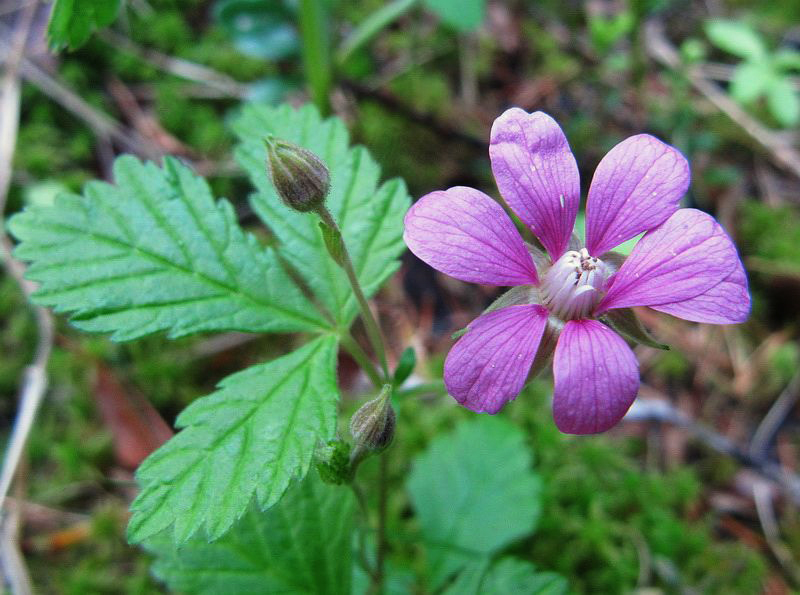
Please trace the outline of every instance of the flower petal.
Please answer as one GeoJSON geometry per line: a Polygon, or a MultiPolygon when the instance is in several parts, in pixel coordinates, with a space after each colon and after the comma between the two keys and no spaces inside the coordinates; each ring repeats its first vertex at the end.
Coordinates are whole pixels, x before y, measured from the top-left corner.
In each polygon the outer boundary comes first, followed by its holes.
{"type": "Polygon", "coordinates": [[[616,145],[600,162],[595,172],[588,195],[586,210],[586,247],[592,255],[598,256],[624,242],[661,224],[678,209],[678,203],[689,187],[690,171],[688,161],[678,150],[647,134],[641,134],[627,139],[616,145]]]}
{"type": "Polygon", "coordinates": [[[466,187],[455,187],[445,191],[435,191],[421,198],[410,208],[405,217],[404,239],[410,250],[423,261],[440,271],[463,281],[502,286],[529,284],[538,282],[535,266],[517,229],[500,204],[478,190],[466,187]]]}
{"type": "Polygon", "coordinates": [[[510,400],[516,397],[523,387],[537,351],[547,320],[547,310],[540,305],[518,305],[497,310],[481,316],[471,323],[466,334],[453,346],[445,361],[444,378],[448,391],[459,403],[476,412],[496,413],[510,400]]]}
{"type": "Polygon", "coordinates": [[[654,306],[653,309],[684,319],[697,322],[715,324],[731,324],[744,322],[749,316],[751,302],[748,287],[747,279],[742,264],[738,263],[731,274],[724,280],[709,290],[693,298],[679,302],[654,306]]]}
{"type": "Polygon", "coordinates": [[[632,351],[621,337],[602,323],[594,320],[574,320],[567,323],[561,333],[556,348],[554,362],[554,389],[553,412],[556,425],[562,432],[574,434],[587,434],[603,432],[611,428],[622,418],[633,402],[638,391],[639,383],[638,363],[632,351]]]}
{"type": "Polygon", "coordinates": [[[612,279],[608,292],[595,311],[597,315],[609,309],[637,306],[654,306],[685,301],[707,292],[729,276],[740,263],[735,247],[723,228],[709,214],[693,209],[680,209],[660,226],[646,234],[638,243],[612,279]]]}
{"type": "Polygon", "coordinates": [[[507,203],[540,240],[554,261],[566,250],[571,236],[580,200],[579,174],[576,162],[566,138],[557,123],[544,112],[527,113],[520,108],[510,108],[494,121],[491,132],[490,153],[493,172],[500,192],[507,203]]]}

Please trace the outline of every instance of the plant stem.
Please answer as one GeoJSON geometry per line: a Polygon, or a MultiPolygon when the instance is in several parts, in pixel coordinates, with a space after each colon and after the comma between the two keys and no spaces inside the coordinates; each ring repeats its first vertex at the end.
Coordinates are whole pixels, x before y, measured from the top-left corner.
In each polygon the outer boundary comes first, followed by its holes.
{"type": "MultiPolygon", "coordinates": [[[[359,559],[365,570],[369,575],[373,583],[377,580],[376,571],[369,562],[366,554],[367,550],[366,541],[364,535],[364,527],[359,529],[359,559]]],[[[369,511],[364,493],[354,480],[351,485],[363,517],[364,524],[368,526],[369,515],[369,511]]]]}
{"type": "Polygon", "coordinates": [[[379,477],[378,486],[379,490],[377,538],[377,545],[375,575],[375,582],[378,592],[381,592],[384,579],[384,563],[386,552],[386,528],[387,506],[387,498],[388,488],[387,484],[388,466],[388,449],[380,454],[379,469],[379,477]]]}
{"type": "MultiPolygon", "coordinates": [[[[384,379],[389,382],[389,375],[385,349],[380,329],[372,313],[357,276],[348,250],[342,237],[342,267],[346,273],[360,308],[368,337],[379,359],[384,379]]],[[[341,238],[341,231],[327,207],[323,205],[316,211],[323,222],[334,230],[341,238]]],[[[378,382],[378,386],[384,382],[378,382]]]]}
{"type": "Polygon", "coordinates": [[[340,335],[340,342],[343,348],[348,352],[367,375],[375,387],[379,387],[384,383],[378,371],[361,346],[355,340],[350,333],[347,331],[340,335]]]}
{"type": "Polygon", "coordinates": [[[320,111],[324,114],[328,114],[330,110],[329,96],[332,80],[331,52],[328,25],[327,2],[320,0],[300,0],[299,20],[302,44],[302,53],[304,68],[312,99],[320,111]]]}

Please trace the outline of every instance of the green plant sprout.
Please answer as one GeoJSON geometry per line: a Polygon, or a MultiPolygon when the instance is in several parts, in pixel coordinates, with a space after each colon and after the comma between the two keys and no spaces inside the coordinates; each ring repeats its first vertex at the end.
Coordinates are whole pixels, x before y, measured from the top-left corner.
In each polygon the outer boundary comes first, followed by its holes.
{"type": "Polygon", "coordinates": [[[730,95],[742,105],[751,105],[764,97],[770,113],[782,127],[794,127],[800,122],[800,97],[791,77],[792,72],[800,71],[800,52],[790,49],[782,49],[770,51],[762,36],[749,25],[741,21],[725,20],[711,20],[706,23],[705,30],[710,41],[718,48],[743,59],[734,69],[730,85],[730,95]]]}

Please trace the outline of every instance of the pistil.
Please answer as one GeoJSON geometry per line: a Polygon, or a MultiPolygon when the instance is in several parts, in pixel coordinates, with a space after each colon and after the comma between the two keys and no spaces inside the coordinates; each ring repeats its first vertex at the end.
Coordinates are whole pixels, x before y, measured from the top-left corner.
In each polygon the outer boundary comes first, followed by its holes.
{"type": "Polygon", "coordinates": [[[609,270],[601,260],[590,255],[583,247],[580,251],[568,251],[557,260],[546,273],[540,287],[543,303],[554,315],[563,320],[569,320],[587,318],[601,299],[604,283],[609,274],[609,270]]]}

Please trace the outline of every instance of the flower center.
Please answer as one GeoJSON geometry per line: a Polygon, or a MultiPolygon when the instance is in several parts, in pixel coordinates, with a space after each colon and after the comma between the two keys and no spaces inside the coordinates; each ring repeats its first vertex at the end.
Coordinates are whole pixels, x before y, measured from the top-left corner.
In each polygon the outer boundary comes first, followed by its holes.
{"type": "Polygon", "coordinates": [[[564,320],[582,319],[589,316],[602,297],[602,291],[605,281],[610,273],[609,269],[600,259],[590,256],[587,250],[584,248],[579,251],[568,251],[557,260],[545,274],[540,287],[543,304],[556,316],[564,320]]]}

